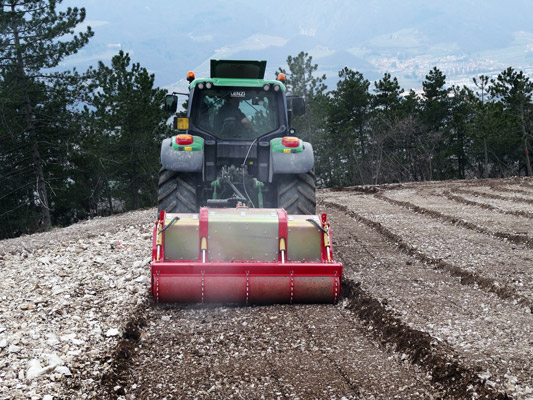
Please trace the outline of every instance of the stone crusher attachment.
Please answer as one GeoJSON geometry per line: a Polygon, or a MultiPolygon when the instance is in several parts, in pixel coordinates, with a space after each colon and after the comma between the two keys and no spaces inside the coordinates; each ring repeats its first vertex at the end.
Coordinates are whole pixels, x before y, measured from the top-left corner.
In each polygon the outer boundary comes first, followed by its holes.
{"type": "Polygon", "coordinates": [[[238,207],[233,209],[201,208],[199,213],[168,213],[162,211],[154,229],[151,269],[151,291],[156,302],[269,304],[276,303],[336,303],[340,294],[343,265],[333,261],[331,245],[330,227],[325,214],[320,217],[307,215],[288,215],[284,209],[251,209],[238,207]]]}

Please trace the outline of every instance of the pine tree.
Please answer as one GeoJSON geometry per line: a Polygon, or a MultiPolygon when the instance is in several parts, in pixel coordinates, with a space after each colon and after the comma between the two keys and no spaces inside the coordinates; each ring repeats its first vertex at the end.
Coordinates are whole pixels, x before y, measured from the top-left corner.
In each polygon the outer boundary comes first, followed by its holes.
{"type": "Polygon", "coordinates": [[[88,42],[93,33],[89,27],[85,32],[74,33],[74,28],[85,20],[85,9],[69,8],[65,11],[57,11],[57,5],[62,0],[3,0],[0,9],[0,58],[1,108],[4,115],[10,117],[1,119],[1,134],[8,144],[6,148],[17,153],[18,159],[14,158],[8,168],[16,168],[12,171],[2,168],[2,179],[15,183],[4,196],[13,200],[8,206],[13,208],[4,212],[8,214],[17,209],[31,209],[35,207],[39,210],[39,221],[27,221],[27,225],[35,225],[42,229],[49,229],[52,223],[47,164],[50,152],[45,144],[48,140],[45,125],[54,123],[44,114],[50,88],[56,80],[65,78],[64,74],[45,72],[55,67],[66,57],[74,53],[88,42]],[[28,177],[27,172],[30,168],[33,172],[33,178],[28,177]],[[21,185],[27,179],[28,185],[21,185]]]}
{"type": "Polygon", "coordinates": [[[375,94],[373,97],[373,102],[374,108],[382,108],[388,115],[389,111],[392,114],[398,111],[402,102],[401,94],[403,91],[400,86],[396,77],[392,78],[390,73],[385,73],[382,79],[377,81],[374,83],[375,89],[375,94]]]}
{"type": "Polygon", "coordinates": [[[472,147],[471,140],[474,123],[474,104],[472,100],[474,97],[472,90],[464,86],[463,87],[453,86],[451,89],[452,95],[450,99],[450,118],[447,129],[448,134],[447,137],[448,142],[444,152],[447,162],[444,166],[444,170],[447,178],[456,178],[465,179],[467,169],[470,165],[468,154],[468,150],[472,147]]]}
{"type": "Polygon", "coordinates": [[[424,99],[423,106],[423,118],[429,130],[434,131],[439,131],[444,127],[447,121],[449,108],[449,89],[445,88],[446,81],[446,77],[436,66],[426,75],[425,80],[422,84],[423,88],[423,95],[424,99]]]}
{"type": "Polygon", "coordinates": [[[423,88],[423,98],[421,114],[421,119],[425,126],[425,133],[418,143],[418,147],[427,164],[423,173],[424,179],[444,178],[448,164],[448,160],[446,160],[447,145],[446,130],[450,115],[450,103],[449,96],[450,90],[445,87],[446,81],[446,77],[436,66],[426,75],[425,80],[422,84],[423,88]]]}
{"type": "Polygon", "coordinates": [[[477,100],[474,105],[475,122],[474,133],[474,139],[481,140],[482,142],[483,161],[481,175],[486,179],[489,175],[489,155],[488,140],[490,133],[490,125],[487,123],[489,114],[487,113],[489,97],[488,91],[489,77],[485,75],[480,75],[478,78],[474,77],[473,82],[478,90],[475,94],[477,100]]]}
{"type": "Polygon", "coordinates": [[[329,155],[330,164],[335,173],[331,180],[330,184],[343,185],[367,184],[372,182],[367,166],[369,146],[368,141],[368,127],[371,98],[369,91],[370,82],[360,73],[346,67],[338,73],[340,79],[337,85],[337,89],[329,93],[330,98],[327,121],[328,127],[327,136],[330,144],[327,148],[329,155]]]}
{"type": "Polygon", "coordinates": [[[393,78],[390,73],[385,73],[382,78],[374,83],[374,93],[372,96],[371,126],[370,131],[371,154],[373,154],[373,158],[372,162],[367,164],[372,170],[373,183],[376,184],[385,181],[400,181],[405,180],[402,177],[404,159],[406,154],[404,136],[400,134],[401,113],[404,100],[402,96],[403,89],[400,86],[396,77],[393,78]]]}
{"type": "Polygon", "coordinates": [[[327,86],[324,83],[326,75],[316,76],[318,65],[312,63],[312,57],[307,53],[302,51],[296,57],[288,56],[287,60],[288,70],[281,68],[276,73],[276,77],[280,72],[286,75],[286,83],[290,91],[294,95],[303,97],[306,102],[307,111],[304,116],[294,118],[292,125],[301,136],[305,140],[313,141],[316,137],[316,132],[323,130],[323,120],[325,113],[324,100],[324,94],[327,86]]]}
{"type": "Polygon", "coordinates": [[[142,206],[154,206],[157,193],[157,182],[160,163],[159,159],[161,142],[168,132],[165,123],[168,116],[162,107],[166,91],[154,87],[154,76],[138,63],[131,64],[131,58],[127,53],[121,52],[112,58],[110,68],[100,61],[97,69],[91,71],[90,75],[94,89],[91,101],[94,111],[90,113],[90,125],[99,141],[91,143],[102,164],[102,177],[107,183],[100,189],[108,193],[108,200],[112,201],[111,197],[124,200],[127,209],[136,209],[142,206]],[[113,188],[112,194],[107,190],[113,188]]]}
{"type": "Polygon", "coordinates": [[[532,128],[533,120],[533,105],[531,102],[533,94],[533,83],[522,71],[517,72],[511,66],[499,74],[497,78],[491,80],[492,85],[490,89],[491,94],[498,98],[506,113],[508,126],[507,133],[510,138],[517,138],[521,143],[524,163],[527,175],[532,176],[532,170],[530,156],[530,145],[529,143],[533,136],[532,128]]]}

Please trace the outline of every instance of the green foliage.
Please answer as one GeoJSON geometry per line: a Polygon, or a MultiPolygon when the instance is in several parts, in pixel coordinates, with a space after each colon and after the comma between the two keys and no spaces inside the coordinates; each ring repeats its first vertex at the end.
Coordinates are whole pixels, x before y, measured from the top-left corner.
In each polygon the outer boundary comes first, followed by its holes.
{"type": "Polygon", "coordinates": [[[412,90],[405,96],[396,79],[387,73],[375,83],[373,93],[368,92],[369,84],[360,73],[345,68],[338,73],[340,78],[336,89],[328,93],[327,131],[322,140],[319,152],[322,162],[318,164],[317,171],[322,183],[329,186],[456,178],[502,176],[517,174],[531,175],[530,160],[533,118],[533,85],[527,76],[510,68],[504,71],[492,82],[486,75],[475,78],[476,91],[463,87],[446,87],[446,76],[435,66],[429,71],[423,84],[423,92],[420,97],[412,90]]]}
{"type": "Polygon", "coordinates": [[[83,32],[74,34],[74,28],[85,19],[85,9],[70,8],[60,13],[55,6],[62,1],[26,0],[7,0],[0,2],[0,135],[3,145],[0,150],[0,159],[5,160],[0,166],[0,220],[5,228],[0,231],[0,236],[8,236],[50,228],[53,221],[56,196],[55,187],[61,179],[61,168],[56,168],[62,161],[66,143],[76,134],[62,118],[68,116],[67,108],[73,101],[63,89],[75,78],[75,74],[49,73],[48,69],[56,66],[67,56],[74,53],[85,44],[92,35],[90,28],[83,32]]]}
{"type": "Polygon", "coordinates": [[[370,84],[361,73],[345,68],[339,72],[339,79],[336,90],[329,93],[327,128],[328,145],[325,150],[328,157],[328,162],[329,176],[325,182],[329,185],[353,185],[359,182],[367,182],[369,170],[364,167],[369,157],[368,127],[371,98],[369,91],[370,84]]]}
{"type": "Polygon", "coordinates": [[[89,73],[94,90],[90,98],[91,110],[87,109],[85,114],[88,122],[89,135],[84,142],[84,148],[91,149],[98,158],[99,168],[99,175],[103,178],[101,183],[93,189],[108,199],[108,204],[117,199],[124,202],[125,209],[136,209],[140,207],[155,205],[156,200],[160,144],[168,133],[165,123],[167,115],[161,106],[167,92],[154,87],[154,76],[137,63],[132,64],[128,54],[120,51],[118,55],[114,56],[109,67],[100,62],[97,69],[89,73]],[[91,136],[95,136],[99,139],[95,140],[91,136]]]}
{"type": "Polygon", "coordinates": [[[435,132],[439,131],[446,123],[449,116],[449,104],[450,100],[449,96],[450,90],[445,88],[445,80],[446,76],[435,66],[426,76],[426,80],[422,83],[423,89],[423,108],[422,117],[428,129],[435,132]]]}
{"type": "Polygon", "coordinates": [[[287,61],[289,71],[281,68],[276,72],[276,76],[280,73],[284,73],[287,79],[286,83],[292,95],[302,97],[306,102],[307,113],[303,116],[292,118],[291,125],[302,138],[312,142],[315,140],[317,132],[323,129],[323,119],[325,114],[323,105],[326,86],[324,83],[326,75],[316,76],[318,65],[312,63],[312,58],[307,52],[300,52],[296,57],[288,56],[287,61]]]}
{"type": "Polygon", "coordinates": [[[391,75],[389,73],[385,73],[382,79],[376,82],[375,83],[375,94],[373,97],[373,107],[376,109],[382,109],[385,114],[395,114],[399,111],[402,100],[401,94],[403,91],[400,86],[396,77],[391,79],[391,75]]]}
{"type": "Polygon", "coordinates": [[[65,11],[57,11],[57,5],[63,0],[5,0],[1,2],[0,21],[0,41],[2,45],[2,56],[0,60],[0,67],[8,69],[14,69],[28,77],[35,77],[42,74],[42,68],[52,68],[58,65],[61,60],[77,51],[86,44],[93,33],[89,26],[86,31],[73,34],[74,28],[85,20],[85,9],[69,8],[65,11]],[[69,39],[57,40],[66,36],[69,39]]]}
{"type": "Polygon", "coordinates": [[[510,67],[498,75],[496,79],[491,80],[492,85],[489,92],[495,97],[503,109],[503,118],[506,134],[506,138],[510,140],[510,147],[514,152],[508,156],[512,159],[520,158],[522,166],[518,169],[524,168],[528,175],[532,175],[532,170],[530,156],[531,147],[530,143],[533,136],[532,130],[533,122],[533,106],[531,102],[533,94],[533,83],[529,79],[522,71],[518,72],[510,67]]]}
{"type": "MultiPolygon", "coordinates": [[[[162,140],[171,135],[162,106],[166,92],[154,86],[154,76],[121,51],[106,65],[102,62],[82,75],[75,72],[49,73],[50,69],[85,44],[92,34],[91,29],[74,35],[74,28],[84,19],[85,10],[73,8],[61,13],[56,10],[56,1],[7,0],[1,3],[0,26],[0,238],[48,229],[51,224],[66,225],[88,217],[155,205],[156,201],[160,146],[162,140]]],[[[404,93],[396,78],[387,73],[372,85],[361,73],[348,68],[342,69],[335,89],[326,93],[325,76],[317,74],[318,66],[307,53],[301,52],[295,57],[288,56],[286,73],[289,91],[306,99],[307,115],[293,118],[291,126],[299,137],[311,142],[315,150],[315,170],[319,187],[456,178],[506,176],[514,174],[532,175],[530,158],[533,129],[533,84],[523,72],[508,68],[492,80],[483,75],[473,79],[475,90],[464,87],[447,87],[445,75],[436,67],[430,70],[424,82],[422,96],[414,92],[404,93]]]]}
{"type": "Polygon", "coordinates": [[[5,0],[0,5],[0,138],[0,238],[49,229],[52,225],[66,225],[88,217],[155,204],[160,144],[167,131],[165,124],[167,117],[161,106],[165,92],[153,87],[154,77],[138,64],[132,64],[128,55],[121,52],[113,59],[110,68],[101,63],[81,76],[75,70],[61,73],[53,69],[66,57],[78,51],[93,34],[90,28],[79,32],[74,28],[85,19],[85,10],[76,8],[58,11],[57,6],[61,1],[27,0],[5,0]]]}
{"type": "Polygon", "coordinates": [[[290,72],[287,72],[285,69],[281,68],[276,72],[276,76],[280,73],[284,73],[287,78],[287,84],[292,93],[298,96],[304,97],[304,99],[308,100],[325,91],[326,87],[324,83],[326,76],[324,75],[318,77],[314,75],[318,69],[318,65],[312,63],[312,58],[308,53],[301,51],[296,57],[288,56],[287,63],[290,72]]]}

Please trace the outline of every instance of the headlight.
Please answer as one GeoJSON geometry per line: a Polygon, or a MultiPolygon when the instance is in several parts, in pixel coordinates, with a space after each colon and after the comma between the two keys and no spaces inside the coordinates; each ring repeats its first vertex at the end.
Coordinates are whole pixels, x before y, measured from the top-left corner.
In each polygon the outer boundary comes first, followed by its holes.
{"type": "Polygon", "coordinates": [[[205,86],[203,82],[199,82],[201,83],[197,83],[199,84],[197,85],[199,89],[204,89],[205,86]]]}
{"type": "Polygon", "coordinates": [[[211,89],[213,86],[211,82],[207,82],[206,81],[205,86],[207,89],[211,89]]]}
{"type": "Polygon", "coordinates": [[[263,88],[265,91],[269,91],[270,89],[270,84],[265,84],[263,87],[263,88]]]}

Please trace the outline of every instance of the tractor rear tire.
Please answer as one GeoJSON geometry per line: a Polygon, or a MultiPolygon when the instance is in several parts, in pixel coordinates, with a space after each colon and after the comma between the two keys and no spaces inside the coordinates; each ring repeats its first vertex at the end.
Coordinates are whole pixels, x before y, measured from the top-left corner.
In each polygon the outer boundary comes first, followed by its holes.
{"type": "Polygon", "coordinates": [[[169,213],[194,213],[198,211],[197,202],[197,174],[177,172],[168,170],[161,168],[159,174],[158,207],[159,211],[165,211],[169,213]]]}
{"type": "Polygon", "coordinates": [[[312,171],[305,174],[287,175],[278,175],[278,207],[286,210],[289,215],[312,215],[316,214],[316,197],[315,193],[316,189],[314,172],[312,171]]]}

